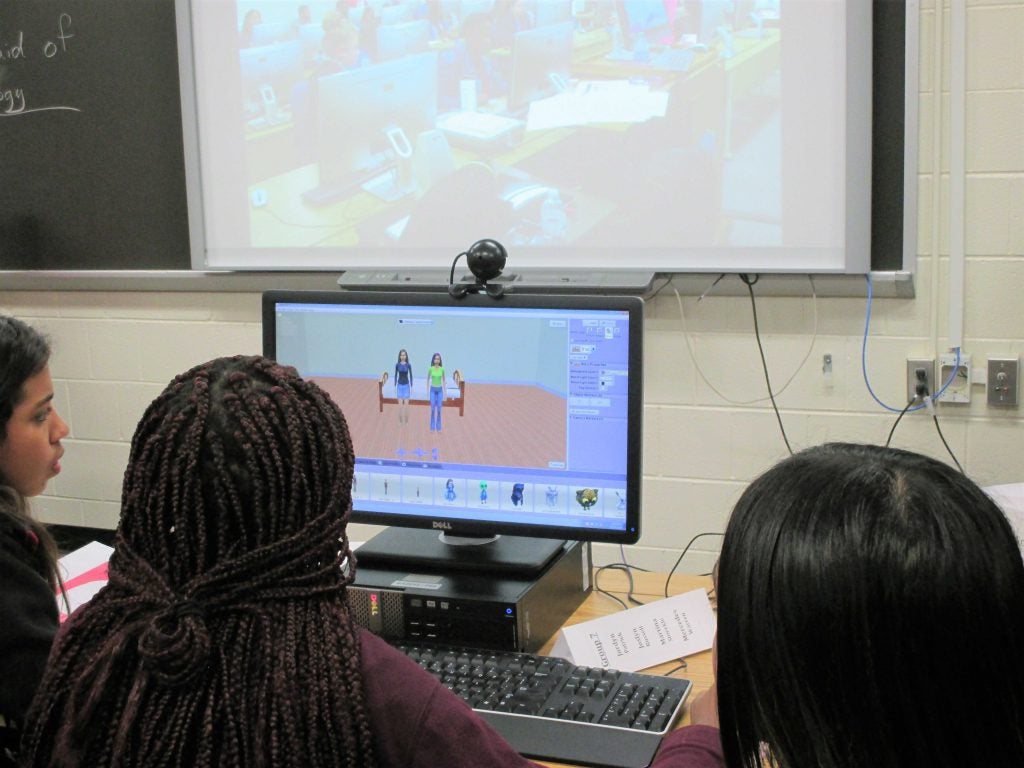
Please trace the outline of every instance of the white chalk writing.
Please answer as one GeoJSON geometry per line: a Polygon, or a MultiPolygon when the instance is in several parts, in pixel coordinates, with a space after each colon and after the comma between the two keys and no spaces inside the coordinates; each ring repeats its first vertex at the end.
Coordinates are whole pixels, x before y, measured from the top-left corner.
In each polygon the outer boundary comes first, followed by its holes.
{"type": "MultiPolygon", "coordinates": [[[[71,32],[72,20],[70,14],[62,12],[57,16],[54,35],[38,42],[37,46],[26,45],[25,32],[21,29],[7,37],[0,27],[0,64],[17,61],[28,63],[34,60],[44,63],[58,56],[70,53],[69,41],[76,36],[71,32]]],[[[53,111],[68,111],[81,112],[79,108],[73,106],[59,105],[31,106],[28,94],[24,88],[15,83],[5,84],[0,90],[0,117],[9,117],[38,112],[53,111]]]]}

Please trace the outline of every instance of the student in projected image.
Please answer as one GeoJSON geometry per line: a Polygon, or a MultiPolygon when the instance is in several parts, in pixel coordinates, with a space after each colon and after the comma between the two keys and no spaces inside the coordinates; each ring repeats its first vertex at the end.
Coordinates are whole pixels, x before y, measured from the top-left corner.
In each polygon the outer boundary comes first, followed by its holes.
{"type": "Polygon", "coordinates": [[[431,39],[435,41],[445,41],[456,37],[459,25],[459,19],[453,5],[439,0],[431,0],[427,4],[426,17],[430,25],[431,39]]]}
{"type": "Polygon", "coordinates": [[[254,27],[262,22],[262,17],[261,12],[257,9],[250,9],[244,16],[239,35],[239,47],[244,48],[249,47],[253,45],[253,33],[254,27]]]}
{"type": "Polygon", "coordinates": [[[446,374],[440,353],[434,352],[428,371],[428,378],[430,409],[430,431],[440,433],[442,429],[442,409],[445,396],[445,382],[446,374]]]}
{"type": "Polygon", "coordinates": [[[409,401],[413,384],[413,373],[406,349],[400,349],[394,371],[394,377],[397,401],[399,405],[398,412],[398,419],[400,424],[408,424],[409,414],[409,401]]]}
{"type": "Polygon", "coordinates": [[[440,59],[439,107],[443,110],[469,108],[473,105],[462,104],[461,83],[468,80],[475,83],[476,105],[484,105],[490,100],[507,96],[510,76],[508,58],[496,54],[493,33],[493,20],[491,14],[474,14],[463,19],[459,31],[459,38],[452,49],[442,52],[440,59]]]}
{"type": "Polygon", "coordinates": [[[316,157],[316,142],[317,81],[321,77],[365,66],[370,59],[360,46],[359,33],[354,24],[346,18],[333,14],[324,19],[323,25],[325,30],[322,42],[322,55],[311,73],[294,84],[290,95],[293,117],[293,131],[294,145],[301,162],[312,162],[316,157]]]}
{"type": "Polygon", "coordinates": [[[375,62],[379,60],[378,51],[378,30],[380,26],[380,18],[372,5],[366,4],[363,8],[359,23],[358,32],[359,47],[369,60],[375,62]]]}
{"type": "Polygon", "coordinates": [[[478,240],[482,234],[506,242],[506,235],[512,229],[515,217],[511,202],[503,197],[504,182],[492,167],[483,162],[473,161],[441,177],[416,201],[399,241],[405,246],[449,246],[456,254],[469,243],[478,240]]]}
{"type": "MultiPolygon", "coordinates": [[[[536,21],[522,0],[496,0],[492,13],[492,36],[494,46],[502,48],[512,48],[516,33],[533,28],[536,21]]],[[[556,4],[562,0],[549,0],[547,1],[556,4]]]]}

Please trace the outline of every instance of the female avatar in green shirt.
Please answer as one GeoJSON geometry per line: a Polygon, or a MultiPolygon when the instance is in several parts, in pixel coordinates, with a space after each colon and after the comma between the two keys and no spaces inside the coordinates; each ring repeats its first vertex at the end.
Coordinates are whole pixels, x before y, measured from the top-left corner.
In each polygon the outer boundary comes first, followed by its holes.
{"type": "Polygon", "coordinates": [[[441,432],[441,414],[444,397],[445,379],[445,371],[440,353],[435,352],[432,357],[431,364],[428,370],[429,396],[430,406],[430,431],[441,432]]]}

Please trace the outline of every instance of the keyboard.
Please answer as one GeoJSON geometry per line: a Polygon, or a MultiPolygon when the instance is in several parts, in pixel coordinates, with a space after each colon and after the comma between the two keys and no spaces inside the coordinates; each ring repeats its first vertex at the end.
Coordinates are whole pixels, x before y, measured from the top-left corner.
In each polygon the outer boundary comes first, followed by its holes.
{"type": "Polygon", "coordinates": [[[508,651],[475,649],[398,641],[394,645],[464,700],[520,753],[533,759],[621,768],[645,768],[651,763],[663,737],[674,724],[691,689],[690,680],[572,665],[561,658],[508,651]]]}
{"type": "Polygon", "coordinates": [[[650,63],[653,68],[658,69],[680,72],[686,72],[690,67],[695,57],[695,52],[691,49],[686,49],[666,47],[652,58],[650,63]]]}
{"type": "Polygon", "coordinates": [[[511,117],[482,112],[468,111],[462,111],[443,116],[437,120],[437,124],[445,133],[459,137],[483,141],[489,141],[505,137],[523,125],[522,121],[511,117]]]}

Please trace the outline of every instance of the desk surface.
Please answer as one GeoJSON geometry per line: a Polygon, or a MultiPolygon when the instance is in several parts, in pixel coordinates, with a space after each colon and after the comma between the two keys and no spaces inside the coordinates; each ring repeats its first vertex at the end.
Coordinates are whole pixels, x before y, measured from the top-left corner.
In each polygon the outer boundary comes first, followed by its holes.
{"type": "MultiPolygon", "coordinates": [[[[621,605],[607,595],[596,591],[598,586],[625,601],[629,582],[624,572],[613,570],[607,570],[600,573],[593,592],[566,622],[567,626],[614,613],[622,609],[621,605]]],[[[674,671],[673,676],[690,679],[694,684],[689,699],[691,701],[696,694],[709,688],[714,680],[711,652],[707,651],[686,658],[687,667],[674,671]]],[[[665,593],[665,574],[635,572],[633,595],[635,599],[646,602],[663,598],[665,593]]],[[[669,587],[669,595],[679,594],[697,588],[711,589],[710,577],[677,575],[672,577],[669,587]]],[[[678,666],[677,660],[642,671],[653,674],[664,674],[678,666]]],[[[556,768],[573,768],[567,764],[539,761],[540,765],[556,768]]],[[[542,654],[549,654],[554,643],[554,637],[540,649],[542,654]]],[[[687,708],[679,725],[689,724],[689,712],[687,708]]]]}

